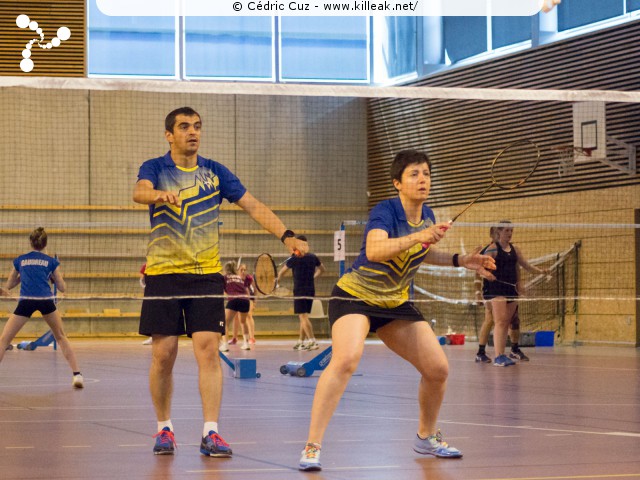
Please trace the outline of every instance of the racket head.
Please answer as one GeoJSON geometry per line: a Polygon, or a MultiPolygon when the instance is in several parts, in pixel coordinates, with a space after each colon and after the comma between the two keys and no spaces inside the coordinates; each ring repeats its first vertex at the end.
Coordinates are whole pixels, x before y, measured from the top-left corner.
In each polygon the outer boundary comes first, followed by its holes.
{"type": "Polygon", "coordinates": [[[275,290],[276,286],[277,272],[275,263],[271,255],[267,253],[263,253],[256,259],[254,271],[254,282],[257,290],[264,295],[269,295],[275,290]]]}
{"type": "Polygon", "coordinates": [[[514,189],[522,185],[534,174],[541,160],[541,153],[539,147],[532,141],[528,139],[521,139],[510,144],[498,152],[493,161],[491,167],[491,177],[493,184],[499,188],[506,190],[514,189]]]}

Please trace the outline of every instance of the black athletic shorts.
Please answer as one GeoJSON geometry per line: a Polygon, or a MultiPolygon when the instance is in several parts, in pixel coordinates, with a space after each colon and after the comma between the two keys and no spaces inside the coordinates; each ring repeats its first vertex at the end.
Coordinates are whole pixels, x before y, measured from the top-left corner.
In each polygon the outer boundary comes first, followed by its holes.
{"type": "Polygon", "coordinates": [[[509,303],[516,300],[518,297],[518,293],[516,287],[512,285],[507,285],[502,283],[496,282],[491,282],[485,281],[483,285],[483,289],[482,293],[484,300],[490,300],[497,297],[505,297],[509,303]]]}
{"type": "Polygon", "coordinates": [[[164,299],[143,299],[139,330],[140,335],[150,336],[154,334],[177,336],[187,334],[190,338],[194,332],[205,331],[224,333],[225,329],[224,301],[223,297],[224,283],[223,275],[218,274],[198,275],[194,274],[168,274],[164,275],[147,275],[144,297],[168,297],[164,299]],[[171,298],[175,297],[187,297],[191,295],[198,296],[213,295],[218,297],[196,298],[171,298]]]}
{"type": "Polygon", "coordinates": [[[52,313],[57,309],[55,304],[52,299],[45,299],[41,300],[20,300],[14,312],[15,315],[31,318],[31,317],[35,311],[40,311],[41,315],[46,315],[52,313]]]}
{"type": "Polygon", "coordinates": [[[335,286],[332,292],[331,297],[340,297],[340,299],[330,299],[328,310],[329,321],[331,326],[341,317],[350,314],[359,314],[367,316],[370,321],[370,332],[374,332],[392,321],[397,319],[415,321],[425,321],[422,314],[412,303],[408,301],[397,307],[391,308],[386,308],[370,305],[354,296],[335,286]]]}
{"type": "Polygon", "coordinates": [[[307,314],[311,313],[313,303],[313,299],[294,299],[294,314],[307,314]]]}
{"type": "Polygon", "coordinates": [[[234,311],[242,313],[248,313],[250,309],[250,303],[248,299],[238,298],[233,298],[228,301],[225,308],[234,311]]]}

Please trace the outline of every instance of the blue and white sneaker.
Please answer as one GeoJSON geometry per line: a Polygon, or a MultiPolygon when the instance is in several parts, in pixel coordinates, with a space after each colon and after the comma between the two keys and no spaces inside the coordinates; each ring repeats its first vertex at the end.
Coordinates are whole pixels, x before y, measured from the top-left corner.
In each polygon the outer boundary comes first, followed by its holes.
{"type": "Polygon", "coordinates": [[[475,362],[478,363],[492,363],[492,360],[485,354],[487,353],[479,353],[476,355],[475,362]]]}
{"type": "Polygon", "coordinates": [[[320,455],[321,445],[314,443],[307,443],[303,451],[301,452],[301,456],[299,464],[299,470],[306,471],[320,471],[322,468],[320,461],[320,455]]]}
{"type": "Polygon", "coordinates": [[[462,452],[444,442],[440,430],[435,434],[423,439],[416,435],[416,439],[413,448],[415,452],[425,455],[432,455],[441,458],[458,458],[462,457],[462,452]]]}
{"type": "Polygon", "coordinates": [[[505,367],[515,365],[516,363],[505,355],[504,354],[495,358],[493,365],[499,367],[505,367]]]}
{"type": "Polygon", "coordinates": [[[202,438],[200,449],[200,452],[204,455],[214,457],[232,457],[232,450],[230,447],[219,434],[214,431],[209,431],[208,435],[202,438]]]}
{"type": "Polygon", "coordinates": [[[152,452],[156,455],[170,455],[174,454],[175,449],[176,445],[174,434],[169,427],[165,427],[153,437],[157,439],[152,452]]]}

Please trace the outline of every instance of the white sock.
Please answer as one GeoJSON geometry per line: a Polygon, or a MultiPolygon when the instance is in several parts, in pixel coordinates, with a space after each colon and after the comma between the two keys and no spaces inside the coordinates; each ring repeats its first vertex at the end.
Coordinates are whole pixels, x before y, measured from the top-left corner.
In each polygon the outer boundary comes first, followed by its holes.
{"type": "Polygon", "coordinates": [[[169,427],[169,428],[172,432],[174,431],[172,423],[170,419],[163,421],[158,421],[157,423],[158,427],[158,431],[160,431],[165,427],[169,427]]]}
{"type": "Polygon", "coordinates": [[[203,433],[203,437],[208,436],[210,431],[214,431],[214,432],[218,433],[218,423],[216,422],[205,422],[204,424],[203,433]]]}

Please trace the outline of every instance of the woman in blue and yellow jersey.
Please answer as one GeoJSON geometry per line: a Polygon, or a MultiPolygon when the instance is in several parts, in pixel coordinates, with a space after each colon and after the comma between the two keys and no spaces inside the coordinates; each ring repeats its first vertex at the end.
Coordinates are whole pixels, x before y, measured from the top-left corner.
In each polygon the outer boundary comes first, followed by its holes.
{"type": "Polygon", "coordinates": [[[417,435],[413,448],[417,453],[450,458],[460,457],[463,453],[445,443],[436,427],[437,417],[445,393],[448,370],[447,358],[431,328],[409,300],[409,286],[420,264],[424,262],[437,265],[453,265],[474,270],[484,277],[493,278],[488,269],[496,268],[493,259],[476,251],[467,255],[449,254],[438,250],[432,246],[444,237],[450,225],[446,223],[436,223],[432,210],[425,205],[431,186],[431,165],[426,153],[407,149],[398,153],[391,166],[390,175],[398,196],[382,202],[372,209],[364,234],[364,239],[359,257],[334,288],[329,306],[329,319],[332,326],[332,359],[319,379],[312,407],[309,436],[299,464],[300,470],[320,470],[320,448],[325,431],[336,407],[362,355],[366,336],[375,331],[385,345],[412,364],[421,375],[418,398],[420,410],[417,435]]]}
{"type": "Polygon", "coordinates": [[[58,259],[45,254],[48,238],[45,228],[38,227],[29,235],[30,243],[33,250],[14,259],[13,266],[4,288],[0,289],[3,295],[8,296],[10,290],[20,284],[20,296],[16,309],[7,321],[0,337],[0,362],[3,358],[5,350],[16,335],[36,311],[40,312],[51,331],[73,373],[72,385],[76,388],[83,388],[83,379],[73,350],[63,328],[62,319],[55,302],[55,296],[52,292],[50,282],[54,284],[58,292],[65,292],[66,284],[61,274],[60,263],[58,259]]]}

